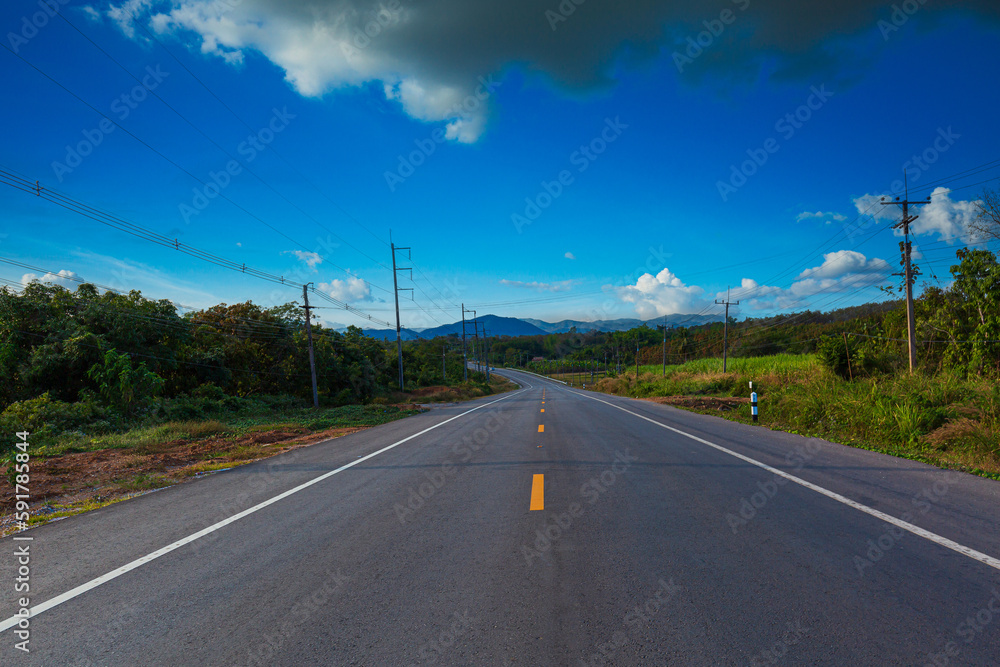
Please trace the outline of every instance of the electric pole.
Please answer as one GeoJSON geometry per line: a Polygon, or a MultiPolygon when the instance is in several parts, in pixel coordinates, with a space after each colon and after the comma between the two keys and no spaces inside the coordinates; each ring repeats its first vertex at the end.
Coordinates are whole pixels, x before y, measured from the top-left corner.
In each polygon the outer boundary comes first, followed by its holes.
{"type": "Polygon", "coordinates": [[[486,381],[490,382],[490,335],[488,331],[486,331],[486,323],[483,321],[483,354],[486,358],[486,381]]]}
{"type": "Polygon", "coordinates": [[[667,336],[666,334],[667,330],[666,325],[666,316],[664,316],[663,327],[663,346],[662,350],[663,362],[663,371],[662,373],[665,378],[666,362],[666,340],[667,336]]]}
{"type": "Polygon", "coordinates": [[[726,373],[727,369],[727,357],[728,335],[728,311],[730,305],[737,305],[741,302],[729,302],[730,294],[730,289],[727,287],[727,297],[725,301],[716,300],[715,304],[725,305],[724,339],[724,363],[723,372],[726,373]]]}
{"type": "Polygon", "coordinates": [[[462,332],[463,354],[464,380],[468,382],[468,370],[467,366],[468,362],[468,355],[466,339],[466,323],[465,316],[466,312],[471,312],[475,318],[476,310],[468,310],[464,308],[464,302],[462,305],[462,332]]]}
{"type": "Polygon", "coordinates": [[[312,391],[314,408],[318,408],[318,395],[317,378],[315,365],[310,312],[311,308],[308,301],[308,288],[312,283],[303,284],[303,292],[305,316],[305,320],[308,342],[308,351],[312,383],[312,391]]]}
{"type": "MultiPolygon", "coordinates": [[[[398,363],[398,370],[400,391],[405,391],[403,367],[402,347],[400,317],[399,312],[399,300],[398,295],[399,291],[397,275],[400,270],[410,270],[412,280],[412,269],[408,268],[397,268],[396,261],[396,250],[406,250],[409,259],[410,253],[410,248],[399,248],[391,243],[395,305],[398,363]]],[[[403,291],[413,291],[413,288],[404,288],[403,291]]]]}
{"type": "Polygon", "coordinates": [[[911,263],[911,243],[909,239],[909,224],[920,216],[910,216],[908,210],[910,205],[923,205],[930,202],[930,196],[924,201],[908,201],[908,190],[905,198],[902,202],[897,196],[894,201],[887,201],[884,196],[881,205],[900,205],[902,209],[902,218],[900,222],[894,225],[894,228],[902,228],[904,232],[904,242],[903,255],[908,333],[908,346],[909,368],[912,374],[916,363],[915,319],[912,288],[913,282],[911,263]]]}
{"type": "Polygon", "coordinates": [[[473,352],[473,356],[478,370],[481,370],[479,354],[479,331],[478,320],[474,317],[473,321],[474,331],[473,352]]]}

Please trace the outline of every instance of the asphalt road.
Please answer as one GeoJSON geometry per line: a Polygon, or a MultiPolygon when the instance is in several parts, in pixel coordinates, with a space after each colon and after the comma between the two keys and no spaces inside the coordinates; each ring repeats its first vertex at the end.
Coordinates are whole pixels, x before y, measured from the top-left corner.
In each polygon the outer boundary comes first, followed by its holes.
{"type": "Polygon", "coordinates": [[[505,395],[446,407],[27,531],[31,554],[30,655],[15,649],[16,549],[26,543],[5,538],[0,549],[3,630],[0,634],[0,664],[77,665],[770,665],[1000,665],[1000,483],[903,460],[652,404],[578,391],[529,375],[511,373],[525,388],[505,395]]]}

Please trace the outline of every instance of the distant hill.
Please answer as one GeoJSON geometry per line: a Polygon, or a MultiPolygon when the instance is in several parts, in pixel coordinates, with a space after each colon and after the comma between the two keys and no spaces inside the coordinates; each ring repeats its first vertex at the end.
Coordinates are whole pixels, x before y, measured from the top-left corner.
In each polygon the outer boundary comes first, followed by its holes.
{"type": "MultiPolygon", "coordinates": [[[[544,335],[554,333],[568,333],[574,326],[579,332],[600,331],[625,331],[643,325],[643,320],[628,318],[588,322],[575,320],[564,320],[554,323],[533,319],[524,319],[486,315],[478,318],[491,336],[507,336],[511,337],[544,335]]],[[[462,321],[427,329],[417,330],[404,328],[401,333],[402,340],[431,339],[436,337],[462,334],[462,321]]],[[[693,315],[677,314],[665,317],[668,327],[687,326],[695,326],[723,320],[720,315],[693,315]]],[[[395,329],[363,329],[365,335],[382,340],[395,340],[395,329]]],[[[650,328],[655,328],[663,323],[663,317],[645,322],[650,328]]],[[[469,336],[475,335],[470,321],[466,321],[466,331],[469,336]]]]}
{"type": "MultiPolygon", "coordinates": [[[[520,319],[490,315],[486,315],[478,318],[480,325],[484,325],[490,336],[520,336],[543,335],[547,332],[528,322],[520,319]]],[[[424,330],[420,335],[424,338],[431,338],[453,334],[462,335],[462,321],[454,323],[424,330]]],[[[472,323],[466,322],[466,331],[468,335],[473,335],[472,323]]]]}
{"type": "MultiPolygon", "coordinates": [[[[586,332],[594,330],[603,332],[614,331],[624,331],[641,326],[644,322],[642,320],[627,318],[611,320],[585,321],[567,320],[551,323],[540,320],[526,318],[525,321],[548,333],[568,333],[573,326],[580,332],[586,332]]],[[[699,315],[676,314],[666,316],[665,320],[668,327],[687,326],[696,326],[713,322],[722,321],[722,316],[716,315],[699,315]]],[[[651,329],[663,324],[665,318],[657,318],[645,322],[651,329]]]]}
{"type": "MultiPolygon", "coordinates": [[[[395,340],[396,336],[396,329],[363,329],[364,335],[377,339],[384,340],[395,340]]],[[[411,340],[415,340],[423,336],[415,331],[404,328],[400,332],[402,340],[406,341],[411,340]]]]}

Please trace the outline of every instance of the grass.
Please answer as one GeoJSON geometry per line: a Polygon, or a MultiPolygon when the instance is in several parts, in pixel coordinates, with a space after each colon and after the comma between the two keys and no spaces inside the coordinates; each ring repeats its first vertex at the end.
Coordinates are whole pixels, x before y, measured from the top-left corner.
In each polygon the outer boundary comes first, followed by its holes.
{"type": "MultiPolygon", "coordinates": [[[[306,407],[246,410],[203,421],[189,420],[133,428],[119,433],[91,436],[76,432],[62,434],[32,451],[32,468],[56,479],[48,492],[33,505],[28,526],[35,526],[58,518],[67,517],[183,481],[197,475],[240,465],[271,456],[301,444],[301,438],[317,433],[331,432],[335,435],[349,429],[380,425],[420,411],[406,406],[370,404],[323,408],[318,410],[306,407]]],[[[12,515],[2,514],[0,534],[13,531],[12,515]]]]}
{"type": "MultiPolygon", "coordinates": [[[[665,377],[658,366],[641,366],[638,380],[634,371],[602,380],[592,388],[603,392],[642,398],[680,396],[749,397],[751,380],[759,396],[760,426],[815,437],[1000,479],[1000,386],[986,378],[963,378],[947,373],[889,375],[846,381],[825,370],[814,355],[778,355],[770,357],[729,359],[727,373],[722,373],[722,359],[705,359],[668,367],[665,377]]],[[[702,409],[698,411],[752,424],[750,407],[746,402],[731,405],[725,410],[702,409]]]]}
{"type": "Polygon", "coordinates": [[[317,409],[303,407],[290,409],[237,411],[216,419],[175,421],[149,426],[139,426],[122,432],[93,436],[77,432],[66,433],[56,437],[54,443],[40,446],[32,453],[34,458],[109,449],[127,449],[139,454],[156,453],[162,446],[179,440],[196,441],[215,436],[238,437],[249,434],[286,428],[304,428],[310,431],[316,431],[334,428],[379,425],[408,415],[413,412],[393,405],[352,405],[317,409]]]}

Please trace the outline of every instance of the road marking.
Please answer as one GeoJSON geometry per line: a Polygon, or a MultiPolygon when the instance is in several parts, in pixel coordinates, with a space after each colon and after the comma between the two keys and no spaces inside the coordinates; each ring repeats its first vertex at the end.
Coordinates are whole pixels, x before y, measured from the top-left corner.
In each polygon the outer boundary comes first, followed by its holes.
{"type": "Polygon", "coordinates": [[[540,433],[544,432],[544,425],[539,425],[538,430],[539,434],[540,433]]]}
{"type": "Polygon", "coordinates": [[[541,410],[541,413],[544,413],[545,411],[545,410],[543,407],[541,410]]]}
{"type": "MultiPolygon", "coordinates": [[[[510,398],[531,388],[530,386],[498,399],[484,404],[443,421],[315,478],[188,536],[172,543],[92,580],[31,608],[29,619],[42,613],[89,591],[179,548],[301,491],[354,466],[471,413],[496,403],[510,398]]],[[[16,626],[23,617],[13,616],[0,623],[0,633],[16,626]]]]}
{"type": "Polygon", "coordinates": [[[530,505],[530,511],[544,510],[544,474],[534,474],[532,485],[530,505]]]}
{"type": "Polygon", "coordinates": [[[889,523],[996,569],[1000,571],[1000,560],[965,546],[915,525],[850,499],[844,496],[717,444],[708,441],[606,401],[574,391],[571,393],[603,403],[678,434],[694,440],[775,474],[836,501],[889,523]]]}

